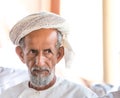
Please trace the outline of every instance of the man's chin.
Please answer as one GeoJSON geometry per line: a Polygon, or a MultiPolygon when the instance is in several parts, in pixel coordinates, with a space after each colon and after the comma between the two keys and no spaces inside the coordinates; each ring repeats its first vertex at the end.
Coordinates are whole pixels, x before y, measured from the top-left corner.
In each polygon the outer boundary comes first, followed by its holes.
{"type": "Polygon", "coordinates": [[[45,86],[49,84],[54,78],[55,76],[55,74],[54,69],[50,74],[47,70],[47,73],[46,71],[42,72],[44,74],[40,74],[35,72],[36,73],[32,72],[29,71],[30,80],[31,84],[37,87],[45,86]]]}
{"type": "Polygon", "coordinates": [[[34,76],[31,75],[30,80],[32,84],[39,87],[48,85],[54,78],[54,74],[52,74],[48,76],[36,76],[38,77],[34,76]]]}

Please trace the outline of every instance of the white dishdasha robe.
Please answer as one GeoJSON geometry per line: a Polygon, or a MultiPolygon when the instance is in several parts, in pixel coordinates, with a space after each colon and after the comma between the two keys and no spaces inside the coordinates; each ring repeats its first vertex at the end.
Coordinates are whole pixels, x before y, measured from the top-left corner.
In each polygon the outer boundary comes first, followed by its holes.
{"type": "Polygon", "coordinates": [[[3,92],[0,96],[0,98],[97,98],[97,95],[88,88],[79,84],[75,84],[75,83],[69,81],[62,78],[57,78],[56,81],[56,83],[51,87],[45,90],[39,91],[37,91],[33,89],[28,87],[28,81],[26,81],[15,86],[10,88],[3,92]]]}

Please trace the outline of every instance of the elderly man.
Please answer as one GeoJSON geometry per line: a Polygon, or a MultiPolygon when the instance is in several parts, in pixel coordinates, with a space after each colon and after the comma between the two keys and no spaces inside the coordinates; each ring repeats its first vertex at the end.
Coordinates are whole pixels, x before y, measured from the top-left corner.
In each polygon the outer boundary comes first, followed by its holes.
{"type": "MultiPolygon", "coordinates": [[[[66,52],[68,53],[72,53],[72,50],[66,38],[67,36],[68,29],[66,21],[61,17],[60,16],[50,12],[39,12],[41,13],[36,13],[29,15],[21,20],[14,26],[10,32],[10,38],[12,42],[16,45],[16,52],[19,57],[23,63],[27,65],[30,78],[30,80],[26,81],[6,90],[7,91],[3,92],[0,98],[96,98],[96,94],[89,89],[81,85],[77,84],[74,83],[62,78],[56,76],[55,73],[55,66],[63,57],[65,53],[65,57],[66,56],[66,52]]],[[[69,62],[67,57],[66,61],[67,60],[69,62]]]]}

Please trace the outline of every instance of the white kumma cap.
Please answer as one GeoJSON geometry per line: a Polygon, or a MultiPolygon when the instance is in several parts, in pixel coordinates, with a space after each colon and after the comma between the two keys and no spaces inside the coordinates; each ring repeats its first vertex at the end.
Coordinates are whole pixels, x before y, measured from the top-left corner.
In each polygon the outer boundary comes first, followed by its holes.
{"type": "Polygon", "coordinates": [[[67,40],[67,34],[69,31],[68,25],[65,19],[60,16],[56,14],[51,12],[44,11],[42,12],[36,13],[29,15],[25,17],[19,21],[14,26],[11,30],[9,34],[9,36],[11,40],[14,43],[12,44],[19,45],[19,41],[28,34],[35,30],[37,30],[43,28],[54,28],[61,32],[63,35],[63,45],[66,49],[65,50],[66,52],[65,57],[65,61],[68,66],[70,65],[68,62],[67,63],[68,59],[70,59],[71,52],[73,55],[72,49],[67,40]],[[69,57],[68,55],[69,53],[69,57]]]}

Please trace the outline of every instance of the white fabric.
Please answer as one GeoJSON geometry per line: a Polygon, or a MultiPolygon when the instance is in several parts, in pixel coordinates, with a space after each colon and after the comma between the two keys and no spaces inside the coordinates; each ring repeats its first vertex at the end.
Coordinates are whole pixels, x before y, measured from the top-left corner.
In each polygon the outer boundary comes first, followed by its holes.
{"type": "Polygon", "coordinates": [[[96,94],[94,93],[89,89],[80,85],[76,84],[72,83],[74,82],[69,82],[66,80],[59,78],[57,78],[55,85],[48,89],[41,91],[37,91],[33,89],[28,87],[27,84],[28,86],[28,82],[25,82],[18,85],[9,89],[6,91],[1,94],[3,95],[0,95],[0,98],[97,98],[96,94]]]}
{"type": "Polygon", "coordinates": [[[108,90],[108,94],[107,92],[104,96],[98,98],[120,98],[120,92],[119,87],[120,86],[116,85],[109,91],[108,90]]]}
{"type": "Polygon", "coordinates": [[[95,84],[91,85],[90,89],[91,88],[98,96],[103,96],[109,93],[109,92],[113,87],[113,85],[101,83],[102,84],[95,84]]]}
{"type": "Polygon", "coordinates": [[[115,92],[110,92],[110,93],[102,97],[99,98],[120,98],[120,91],[113,91],[115,92]]]}
{"type": "Polygon", "coordinates": [[[11,30],[9,34],[9,36],[11,40],[14,43],[12,44],[19,45],[19,42],[21,38],[22,38],[33,31],[36,30],[43,28],[54,28],[61,32],[63,35],[63,45],[66,49],[65,56],[65,62],[67,67],[69,67],[71,64],[72,59],[74,54],[72,49],[70,45],[67,40],[67,33],[69,32],[69,28],[68,24],[65,19],[58,15],[54,13],[45,11],[43,11],[39,13],[35,13],[27,16],[22,19],[17,23],[15,25],[11,30]]]}
{"type": "Polygon", "coordinates": [[[0,67],[0,93],[1,93],[5,90],[20,83],[29,79],[29,76],[27,71],[26,70],[22,70],[16,69],[6,68],[0,67]]]}
{"type": "MultiPolygon", "coordinates": [[[[97,98],[114,98],[112,94],[110,93],[103,96],[97,98]]],[[[116,98],[116,97],[115,96],[115,98],[116,98]]],[[[119,98],[120,98],[120,97],[119,96],[119,98]]]]}

